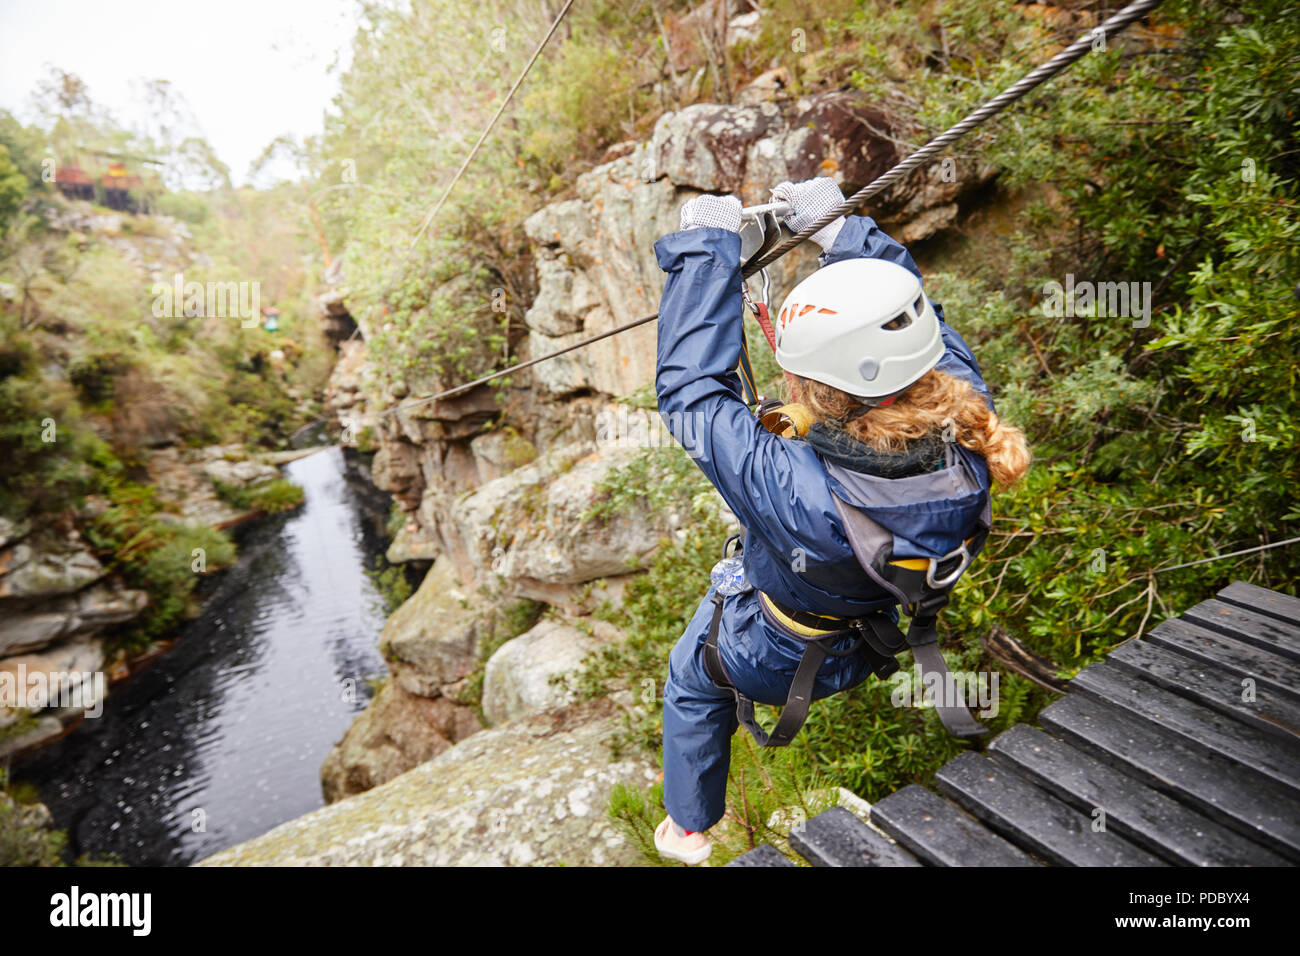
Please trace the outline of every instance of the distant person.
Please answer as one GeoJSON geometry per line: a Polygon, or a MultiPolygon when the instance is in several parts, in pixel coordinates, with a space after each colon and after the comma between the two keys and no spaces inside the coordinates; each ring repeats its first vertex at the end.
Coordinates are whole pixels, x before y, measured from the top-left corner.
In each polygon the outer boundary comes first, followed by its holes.
{"type": "MultiPolygon", "coordinates": [[[[777,359],[812,425],[787,439],[765,429],[743,401],[736,369],[742,350],[741,203],[735,198],[703,195],[681,207],[681,231],[660,238],[654,249],[667,276],[658,318],[657,391],[659,410],[678,435],[744,528],[742,581],[710,589],[670,656],[663,720],[665,818],[655,832],[655,846],[665,858],[699,864],[712,853],[708,832],[724,815],[731,737],[743,720],[757,737],[767,736],[752,719],[752,702],[781,705],[797,719],[772,733],[792,736],[803,719],[791,683],[806,682],[815,701],[897,667],[888,638],[897,635],[899,594],[889,574],[954,581],[971,561],[967,545],[987,526],[991,483],[1012,484],[1024,475],[1031,460],[1022,431],[998,419],[972,351],[923,292],[920,272],[907,250],[866,217],[840,217],[811,236],[823,248],[822,267],[794,288],[774,318],[778,338],[777,359]],[[859,552],[877,546],[887,573],[865,570],[859,552]],[[879,541],[862,541],[865,518],[879,541]]],[[[773,197],[792,204],[785,224],[797,232],[844,201],[832,179],[777,186],[773,197]]]]}

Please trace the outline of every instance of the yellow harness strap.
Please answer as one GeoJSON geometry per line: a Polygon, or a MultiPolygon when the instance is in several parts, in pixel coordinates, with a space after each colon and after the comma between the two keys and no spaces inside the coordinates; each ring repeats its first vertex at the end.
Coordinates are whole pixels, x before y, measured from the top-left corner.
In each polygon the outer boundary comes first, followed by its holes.
{"type": "Polygon", "coordinates": [[[760,600],[765,608],[784,626],[795,633],[805,637],[817,638],[829,634],[844,630],[844,622],[840,619],[818,615],[812,615],[829,623],[839,625],[821,629],[813,628],[799,623],[781,611],[769,597],[763,591],[757,591],[760,600]]]}

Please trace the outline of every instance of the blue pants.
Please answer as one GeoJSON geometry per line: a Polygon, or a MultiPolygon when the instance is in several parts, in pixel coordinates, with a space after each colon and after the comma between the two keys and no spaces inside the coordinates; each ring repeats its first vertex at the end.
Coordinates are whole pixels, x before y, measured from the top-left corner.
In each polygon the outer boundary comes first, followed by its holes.
{"type": "MultiPolygon", "coordinates": [[[[664,799],[670,817],[685,829],[698,832],[707,830],[723,817],[730,760],[730,739],[738,727],[733,693],[715,686],[704,668],[703,654],[713,609],[711,588],[671,653],[663,703],[664,799]]],[[[778,706],[784,704],[805,644],[783,634],[765,622],[755,592],[725,597],[718,644],[723,665],[740,692],[754,701],[778,706]]],[[[861,654],[841,658],[828,657],[820,667],[813,695],[814,701],[860,684],[872,673],[861,654]]],[[[832,644],[837,648],[848,647],[852,639],[845,637],[832,644]]]]}

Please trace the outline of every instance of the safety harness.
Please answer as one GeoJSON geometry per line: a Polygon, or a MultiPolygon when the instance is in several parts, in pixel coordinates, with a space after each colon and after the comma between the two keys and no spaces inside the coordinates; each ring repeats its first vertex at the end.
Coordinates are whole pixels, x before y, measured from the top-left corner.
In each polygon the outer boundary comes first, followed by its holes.
{"type": "MultiPolygon", "coordinates": [[[[704,651],[705,670],[715,685],[735,695],[737,720],[750,732],[760,747],[789,746],[807,718],[818,671],[826,658],[861,654],[874,676],[884,680],[900,668],[896,656],[908,647],[922,673],[922,685],[932,690],[931,700],[946,730],[959,738],[974,739],[988,731],[964,706],[939,692],[954,685],[938,644],[937,615],[947,603],[953,587],[983,547],[991,525],[991,511],[987,501],[971,535],[957,548],[940,558],[893,558],[893,534],[859,509],[833,492],[833,498],[854,554],[866,574],[902,607],[911,620],[906,633],[883,611],[852,619],[830,617],[788,608],[760,590],[756,594],[765,620],[781,632],[804,642],[804,650],[779,719],[770,734],[756,720],[753,701],[740,692],[727,673],[717,647],[725,598],[715,590],[712,600],[714,605],[704,651]],[[851,639],[847,647],[834,647],[846,637],[851,639]]],[[[807,431],[808,410],[796,405],[760,410],[760,419],[776,434],[797,437],[807,431]]],[[[742,546],[739,534],[731,536],[724,545],[723,556],[742,546]]],[[[956,465],[954,449],[946,449],[948,467],[956,465]]]]}

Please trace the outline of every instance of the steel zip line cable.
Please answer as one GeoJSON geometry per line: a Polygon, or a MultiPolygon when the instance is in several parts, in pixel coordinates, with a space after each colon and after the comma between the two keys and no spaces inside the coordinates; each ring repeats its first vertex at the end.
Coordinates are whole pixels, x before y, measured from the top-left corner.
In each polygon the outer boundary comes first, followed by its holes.
{"type": "Polygon", "coordinates": [[[824,215],[795,236],[780,244],[763,257],[746,265],[743,275],[747,278],[790,251],[807,238],[834,220],[859,206],[862,202],[894,184],[943,149],[1087,54],[1092,47],[1098,30],[1104,31],[1107,39],[1161,4],[1162,0],[1137,0],[1115,14],[1102,25],[1081,38],[968,115],[959,122],[910,155],[872,183],[855,193],[840,206],[824,215]]]}
{"type": "Polygon", "coordinates": [[[575,0],[567,0],[548,30],[536,47],[529,60],[475,144],[465,158],[441,196],[425,216],[413,237],[407,250],[394,273],[394,277],[406,263],[463,174],[485,142],[543,50],[563,20],[575,0]]]}
{"type": "MultiPolygon", "coordinates": [[[[742,275],[748,278],[790,251],[827,224],[857,208],[861,203],[895,183],[949,145],[1003,110],[1080,59],[1092,49],[1099,33],[1108,39],[1159,6],[1163,0],[1135,0],[1098,26],[917,150],[874,181],[795,235],[744,267],[742,275]]],[[[618,326],[565,347],[435,394],[384,411],[381,415],[388,415],[458,395],[481,385],[653,321],[659,316],[655,313],[618,326]]]]}

